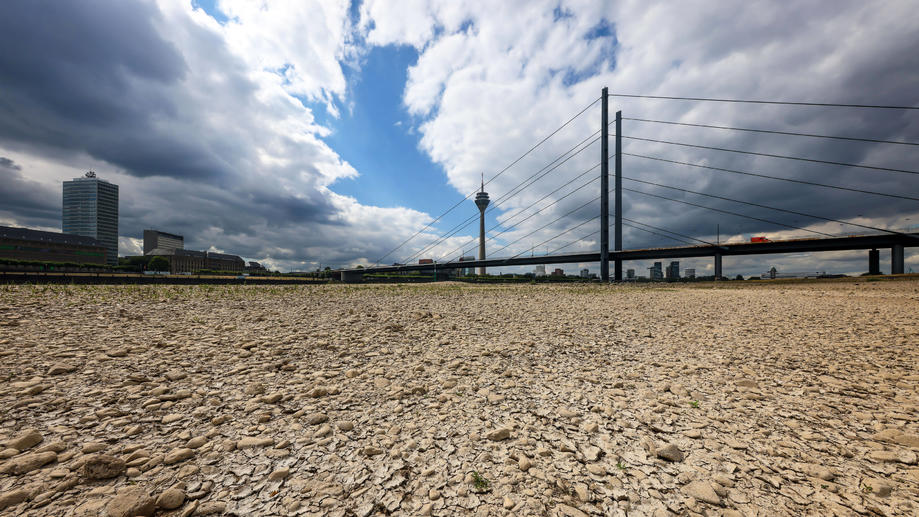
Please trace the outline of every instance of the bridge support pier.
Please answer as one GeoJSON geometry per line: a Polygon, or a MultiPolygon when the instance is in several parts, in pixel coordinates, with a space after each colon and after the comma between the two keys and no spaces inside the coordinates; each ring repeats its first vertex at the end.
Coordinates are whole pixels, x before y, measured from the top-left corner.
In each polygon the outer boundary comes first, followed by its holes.
{"type": "Polygon", "coordinates": [[[869,266],[868,275],[880,275],[879,249],[870,249],[869,252],[869,266]]]}
{"type": "Polygon", "coordinates": [[[362,282],[363,276],[363,272],[359,271],[341,271],[341,281],[348,283],[358,283],[362,282]]]}
{"type": "Polygon", "coordinates": [[[904,274],[904,246],[901,244],[895,244],[891,249],[891,274],[904,274]]]}
{"type": "Polygon", "coordinates": [[[720,280],[722,276],[722,256],[719,252],[714,255],[714,274],[715,280],[720,280]]]}

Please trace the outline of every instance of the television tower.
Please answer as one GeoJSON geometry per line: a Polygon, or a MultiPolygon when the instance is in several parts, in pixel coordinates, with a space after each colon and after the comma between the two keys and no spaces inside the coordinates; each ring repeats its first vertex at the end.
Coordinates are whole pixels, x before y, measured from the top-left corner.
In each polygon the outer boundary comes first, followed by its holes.
{"type": "MultiPolygon", "coordinates": [[[[484,192],[484,174],[482,174],[482,183],[481,190],[476,195],[475,202],[480,212],[480,227],[479,250],[478,260],[485,260],[485,211],[490,202],[488,193],[484,192]]],[[[486,267],[479,267],[479,275],[485,275],[486,267]]]]}

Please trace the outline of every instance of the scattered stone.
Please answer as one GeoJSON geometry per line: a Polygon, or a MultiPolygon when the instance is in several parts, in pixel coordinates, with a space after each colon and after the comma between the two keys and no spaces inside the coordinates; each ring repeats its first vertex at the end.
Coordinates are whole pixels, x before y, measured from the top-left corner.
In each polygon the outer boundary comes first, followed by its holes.
{"type": "Polygon", "coordinates": [[[163,417],[161,421],[164,424],[170,424],[178,421],[183,419],[186,416],[182,414],[170,414],[163,417]]]}
{"type": "Polygon", "coordinates": [[[89,442],[82,447],[82,452],[85,454],[90,454],[98,452],[104,450],[107,446],[107,444],[100,442],[89,442]]]}
{"type": "Polygon", "coordinates": [[[530,459],[523,455],[521,455],[518,464],[520,470],[526,472],[532,467],[532,463],[530,459]]]}
{"type": "Polygon", "coordinates": [[[342,421],[337,424],[339,425],[338,426],[339,430],[346,432],[350,431],[354,429],[355,425],[353,421],[342,421]]]}
{"type": "Polygon", "coordinates": [[[305,417],[305,421],[310,425],[316,425],[321,424],[327,422],[329,418],[326,414],[322,413],[313,413],[305,417]]]}
{"type": "Polygon", "coordinates": [[[163,461],[164,464],[169,465],[177,463],[188,459],[194,456],[194,452],[192,449],[184,448],[176,448],[167,453],[163,461]]]}
{"type": "Polygon", "coordinates": [[[87,458],[83,466],[83,476],[89,479],[108,479],[116,477],[125,472],[126,468],[126,464],[124,460],[109,455],[101,454],[96,454],[87,458]]]}
{"type": "Polygon", "coordinates": [[[735,383],[737,387],[755,388],[759,387],[757,382],[751,379],[744,378],[736,381],[735,383]]]}
{"type": "Polygon", "coordinates": [[[864,482],[865,487],[870,487],[870,493],[879,497],[888,497],[891,493],[893,489],[893,485],[885,479],[871,479],[864,482]]]}
{"type": "Polygon", "coordinates": [[[4,464],[0,465],[0,473],[19,475],[27,473],[40,468],[45,465],[53,462],[57,460],[57,454],[50,451],[48,452],[28,454],[17,456],[9,460],[4,464]]]}
{"type": "Polygon", "coordinates": [[[166,510],[172,510],[180,507],[184,502],[186,497],[184,491],[177,488],[169,488],[161,493],[160,495],[156,500],[156,506],[166,510]]]}
{"type": "Polygon", "coordinates": [[[564,504],[558,504],[555,508],[558,512],[559,515],[566,517],[590,517],[586,513],[582,511],[568,505],[564,504]]]}
{"type": "Polygon", "coordinates": [[[684,457],[684,453],[674,444],[670,443],[659,449],[657,449],[656,454],[658,457],[672,462],[679,462],[683,461],[684,457]]]}
{"type": "Polygon", "coordinates": [[[721,505],[721,499],[715,491],[710,483],[703,481],[694,481],[682,487],[682,492],[686,495],[700,501],[714,505],[721,505]]]}
{"type": "Polygon", "coordinates": [[[26,501],[29,499],[29,492],[23,489],[19,489],[1,493],[0,494],[0,510],[3,510],[11,506],[13,506],[26,501]]]}
{"type": "Polygon", "coordinates": [[[193,515],[211,515],[222,514],[226,512],[227,506],[225,502],[208,502],[206,503],[202,503],[196,510],[193,515]]]}
{"type": "Polygon", "coordinates": [[[43,441],[43,437],[38,430],[29,428],[23,431],[14,438],[6,443],[6,447],[16,449],[19,451],[24,451],[34,446],[43,441]]]}
{"type": "Polygon", "coordinates": [[[507,439],[510,437],[511,431],[509,428],[500,428],[489,433],[487,436],[488,439],[494,441],[502,441],[507,439]]]}
{"type": "Polygon", "coordinates": [[[138,487],[129,487],[121,489],[118,493],[106,506],[106,510],[108,517],[139,517],[137,516],[152,517],[156,509],[156,501],[144,490],[138,487]]]}
{"type": "Polygon", "coordinates": [[[286,467],[275,470],[267,477],[271,481],[279,481],[285,479],[289,476],[290,469],[286,467]]]}
{"type": "Polygon", "coordinates": [[[47,374],[53,376],[69,373],[71,373],[77,369],[77,367],[73,365],[65,363],[56,363],[51,366],[47,374]]]}
{"type": "Polygon", "coordinates": [[[246,437],[236,442],[236,449],[245,449],[257,447],[263,447],[270,446],[274,444],[274,439],[267,437],[246,437]]]}
{"type": "Polygon", "coordinates": [[[207,438],[203,436],[199,436],[190,439],[186,444],[186,447],[190,449],[197,449],[201,447],[207,443],[207,438]]]}
{"type": "Polygon", "coordinates": [[[366,456],[370,457],[382,454],[383,450],[378,447],[368,446],[362,449],[362,453],[366,456]]]}

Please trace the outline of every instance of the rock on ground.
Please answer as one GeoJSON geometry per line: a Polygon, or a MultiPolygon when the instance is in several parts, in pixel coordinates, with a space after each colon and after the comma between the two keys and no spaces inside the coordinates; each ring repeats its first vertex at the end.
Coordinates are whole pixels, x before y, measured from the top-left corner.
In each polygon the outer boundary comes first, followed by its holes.
{"type": "Polygon", "coordinates": [[[0,292],[0,408],[0,513],[25,516],[174,515],[555,515],[571,517],[617,515],[863,515],[912,516],[919,507],[919,280],[733,283],[675,285],[506,285],[150,286],[5,286],[0,292]]]}

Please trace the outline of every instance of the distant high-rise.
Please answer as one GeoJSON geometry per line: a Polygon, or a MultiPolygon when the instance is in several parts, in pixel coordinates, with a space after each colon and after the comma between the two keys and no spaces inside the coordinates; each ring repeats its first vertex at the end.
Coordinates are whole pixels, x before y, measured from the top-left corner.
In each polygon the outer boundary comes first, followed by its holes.
{"type": "Polygon", "coordinates": [[[653,267],[649,268],[650,272],[650,277],[651,281],[659,281],[663,279],[663,271],[661,262],[654,262],[653,267]]]}
{"type": "Polygon", "coordinates": [[[83,177],[63,182],[62,232],[66,234],[79,235],[94,238],[106,247],[106,263],[116,266],[118,262],[118,229],[119,207],[119,190],[118,186],[96,177],[95,172],[89,171],[83,177]]]}
{"type": "MultiPolygon", "coordinates": [[[[476,194],[475,203],[480,212],[480,227],[479,250],[479,260],[485,260],[485,211],[490,202],[488,193],[484,191],[484,177],[483,175],[481,191],[476,194]]],[[[479,267],[479,275],[485,275],[486,267],[479,267]]]]}
{"type": "Polygon", "coordinates": [[[679,261],[672,261],[667,269],[667,280],[671,282],[678,281],[680,280],[680,276],[679,261]]]}
{"type": "Polygon", "coordinates": [[[184,236],[148,229],[143,230],[143,238],[144,242],[143,249],[144,255],[150,255],[155,249],[168,250],[184,249],[184,236]]]}

